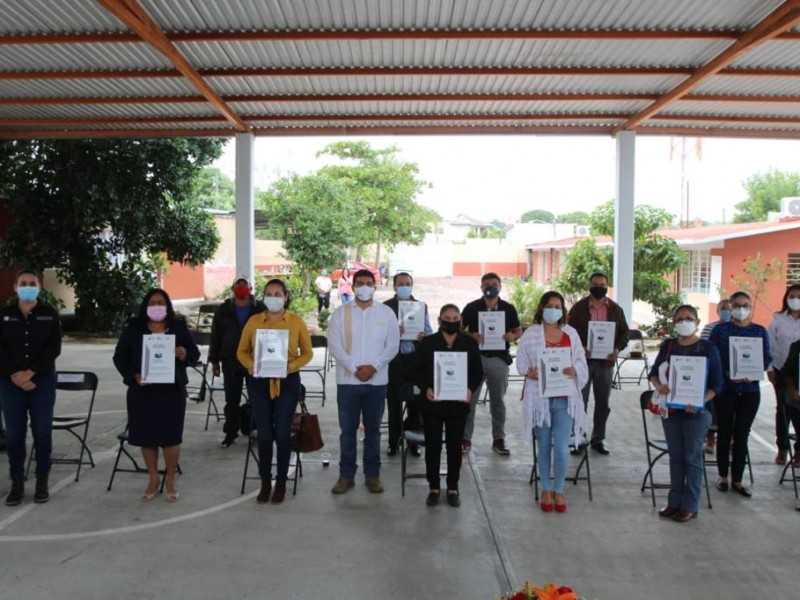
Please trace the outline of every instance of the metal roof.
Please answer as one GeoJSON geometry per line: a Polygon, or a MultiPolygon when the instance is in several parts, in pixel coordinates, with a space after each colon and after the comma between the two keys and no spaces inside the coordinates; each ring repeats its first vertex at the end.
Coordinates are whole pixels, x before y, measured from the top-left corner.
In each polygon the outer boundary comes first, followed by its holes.
{"type": "Polygon", "coordinates": [[[258,135],[472,133],[581,133],[613,135],[625,129],[642,133],[800,138],[800,0],[408,0],[0,0],[0,138],[33,137],[224,135],[250,131],[258,135]]]}

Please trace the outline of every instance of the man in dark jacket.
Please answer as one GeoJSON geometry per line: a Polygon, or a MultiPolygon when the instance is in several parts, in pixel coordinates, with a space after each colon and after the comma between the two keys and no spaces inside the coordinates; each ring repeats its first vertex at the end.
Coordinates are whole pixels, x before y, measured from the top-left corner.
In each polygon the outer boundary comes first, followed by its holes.
{"type": "Polygon", "coordinates": [[[242,276],[237,278],[232,287],[233,297],[226,300],[215,312],[212,323],[212,331],[209,352],[209,358],[215,378],[222,374],[224,380],[225,408],[224,438],[220,444],[220,448],[229,448],[238,437],[240,418],[239,410],[246,371],[238,361],[236,355],[242,330],[249,317],[265,310],[264,304],[253,297],[251,285],[246,277],[242,276]]]}
{"type": "Polygon", "coordinates": [[[589,282],[590,295],[575,303],[569,313],[568,323],[576,329],[586,350],[589,373],[589,380],[582,391],[584,403],[588,408],[589,391],[593,387],[595,404],[591,447],[600,454],[606,455],[610,453],[605,443],[606,424],[610,411],[609,400],[613,379],[613,372],[619,352],[627,346],[628,338],[628,326],[623,309],[616,303],[607,297],[608,287],[607,275],[598,272],[591,275],[589,282]],[[598,356],[591,351],[591,346],[588,342],[591,321],[614,322],[614,331],[613,350],[605,356],[598,356]]]}

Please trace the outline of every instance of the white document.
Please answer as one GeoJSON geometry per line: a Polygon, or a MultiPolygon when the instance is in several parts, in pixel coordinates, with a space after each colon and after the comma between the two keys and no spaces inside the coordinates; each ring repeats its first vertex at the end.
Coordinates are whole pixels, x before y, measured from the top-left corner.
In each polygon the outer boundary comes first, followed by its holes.
{"type": "Polygon", "coordinates": [[[563,369],[571,366],[571,348],[548,348],[539,352],[537,369],[538,371],[539,393],[541,397],[557,397],[568,396],[574,388],[573,379],[563,374],[563,369]]]}
{"type": "Polygon", "coordinates": [[[609,355],[614,352],[614,345],[616,329],[616,323],[611,321],[589,321],[588,325],[587,348],[589,351],[591,359],[607,359],[609,355]]]}
{"type": "Polygon", "coordinates": [[[174,334],[150,334],[143,336],[141,378],[142,382],[147,384],[166,383],[175,383],[175,351],[176,343],[174,334]]]}
{"type": "Polygon", "coordinates": [[[505,311],[482,311],[478,313],[479,323],[479,332],[483,337],[483,343],[479,345],[481,350],[506,350],[506,343],[503,337],[506,333],[505,328],[505,311]]]}
{"type": "Polygon", "coordinates": [[[400,340],[417,340],[418,334],[424,333],[425,313],[425,303],[416,301],[398,301],[398,308],[399,324],[404,328],[400,340]]]}
{"type": "Polygon", "coordinates": [[[757,381],[763,378],[765,369],[763,353],[763,340],[759,337],[739,337],[733,336],[729,338],[729,378],[732,380],[741,380],[745,379],[753,381],[757,381]]]}
{"type": "Polygon", "coordinates": [[[257,329],[254,362],[254,371],[253,376],[257,378],[283,378],[287,377],[289,329],[257,329]]]}
{"type": "Polygon", "coordinates": [[[673,408],[685,408],[688,404],[699,410],[703,409],[705,403],[706,389],[706,379],[707,359],[704,357],[672,356],[670,360],[668,385],[670,392],[667,402],[667,406],[673,408]]]}
{"type": "Polygon", "coordinates": [[[434,352],[434,396],[436,400],[466,401],[468,389],[467,384],[467,352],[434,352]]]}

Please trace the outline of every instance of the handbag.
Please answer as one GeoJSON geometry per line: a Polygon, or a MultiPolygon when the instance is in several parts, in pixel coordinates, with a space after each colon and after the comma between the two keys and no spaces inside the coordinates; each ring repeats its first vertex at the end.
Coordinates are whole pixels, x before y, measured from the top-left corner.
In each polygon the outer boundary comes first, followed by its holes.
{"type": "Polygon", "coordinates": [[[292,429],[293,434],[291,439],[293,451],[298,451],[302,453],[313,452],[318,450],[324,447],[318,416],[314,414],[310,414],[305,403],[305,387],[301,385],[301,393],[299,402],[300,412],[294,414],[293,418],[292,429]]]}

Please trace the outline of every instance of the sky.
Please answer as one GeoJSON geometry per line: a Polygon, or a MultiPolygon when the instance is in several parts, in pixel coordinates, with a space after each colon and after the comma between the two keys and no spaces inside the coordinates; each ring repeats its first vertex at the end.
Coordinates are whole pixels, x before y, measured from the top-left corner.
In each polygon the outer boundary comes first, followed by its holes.
{"type": "MultiPolygon", "coordinates": [[[[257,137],[255,144],[255,186],[264,190],[278,178],[293,172],[305,175],[325,164],[314,155],[327,144],[348,139],[365,139],[375,148],[398,147],[398,159],[418,163],[421,178],[432,184],[417,200],[449,220],[460,214],[487,221],[515,222],[527,210],[542,209],[558,214],[581,210],[588,212],[615,196],[615,139],[599,136],[461,135],[457,136],[375,136],[355,138],[311,136],[305,137],[257,137]]],[[[800,171],[800,141],[777,140],[702,138],[698,157],[696,138],[674,138],[658,136],[638,136],[636,142],[635,202],[664,208],[677,216],[687,195],[689,220],[700,219],[712,222],[732,222],[736,203],[747,198],[742,182],[749,176],[775,168],[785,171],[800,171]]],[[[234,144],[231,140],[216,165],[233,179],[235,169],[234,144]]]]}

